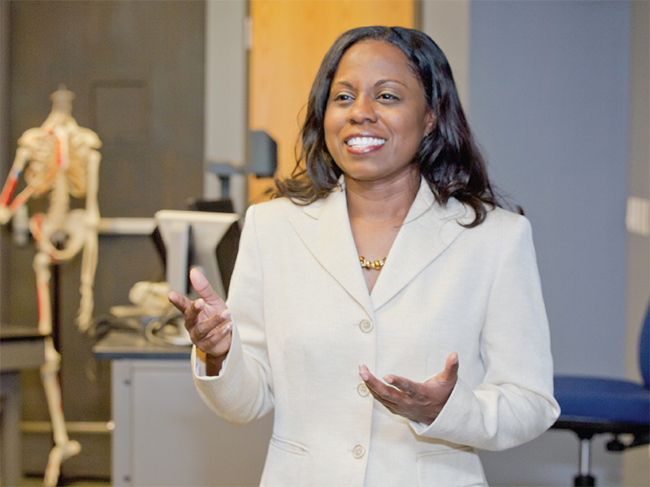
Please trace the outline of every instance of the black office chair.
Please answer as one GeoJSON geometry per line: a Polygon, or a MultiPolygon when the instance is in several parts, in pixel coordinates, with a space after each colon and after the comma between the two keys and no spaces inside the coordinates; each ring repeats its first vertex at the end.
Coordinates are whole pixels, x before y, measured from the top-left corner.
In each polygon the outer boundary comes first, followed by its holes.
{"type": "Polygon", "coordinates": [[[558,376],[554,378],[555,397],[562,410],[561,415],[552,428],[570,430],[576,433],[580,439],[579,458],[579,473],[574,479],[574,486],[596,486],[596,480],[590,473],[590,449],[592,436],[599,434],[612,434],[613,438],[607,444],[607,450],[618,452],[637,446],[648,444],[650,428],[650,303],[649,301],[639,343],[639,364],[644,383],[604,378],[572,376],[558,376]],[[618,438],[623,434],[632,435],[633,440],[625,443],[618,438]]]}

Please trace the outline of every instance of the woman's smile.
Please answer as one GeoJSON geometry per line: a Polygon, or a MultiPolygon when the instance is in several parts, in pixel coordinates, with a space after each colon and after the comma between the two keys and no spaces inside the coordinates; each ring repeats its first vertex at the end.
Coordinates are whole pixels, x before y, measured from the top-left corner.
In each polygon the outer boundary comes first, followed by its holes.
{"type": "Polygon", "coordinates": [[[365,154],[379,150],[386,143],[385,139],[373,136],[361,135],[352,135],[347,137],[344,141],[348,148],[348,152],[352,154],[359,154],[357,155],[365,154]]]}

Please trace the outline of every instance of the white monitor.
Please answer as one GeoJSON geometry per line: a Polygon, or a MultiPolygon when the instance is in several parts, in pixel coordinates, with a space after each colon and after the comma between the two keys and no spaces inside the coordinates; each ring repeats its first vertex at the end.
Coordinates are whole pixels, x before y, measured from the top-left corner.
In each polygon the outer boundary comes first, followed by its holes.
{"type": "MultiPolygon", "coordinates": [[[[162,236],[166,251],[166,277],[170,290],[183,295],[187,294],[189,273],[188,264],[188,254],[190,246],[190,227],[193,242],[195,265],[200,268],[216,292],[225,299],[226,294],[216,255],[217,246],[232,224],[238,220],[239,216],[233,213],[219,213],[192,211],[161,210],[155,214],[154,218],[162,236]]],[[[179,327],[179,331],[182,335],[178,344],[190,344],[191,340],[184,327],[179,327]]]]}

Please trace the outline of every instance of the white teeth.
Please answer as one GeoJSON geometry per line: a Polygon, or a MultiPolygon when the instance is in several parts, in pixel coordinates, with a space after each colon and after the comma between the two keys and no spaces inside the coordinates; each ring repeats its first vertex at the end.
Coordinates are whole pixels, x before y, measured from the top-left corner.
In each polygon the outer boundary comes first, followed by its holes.
{"type": "Polygon", "coordinates": [[[384,139],[369,137],[354,137],[347,141],[347,145],[353,147],[362,148],[374,146],[378,146],[383,144],[387,141],[384,139]]]}

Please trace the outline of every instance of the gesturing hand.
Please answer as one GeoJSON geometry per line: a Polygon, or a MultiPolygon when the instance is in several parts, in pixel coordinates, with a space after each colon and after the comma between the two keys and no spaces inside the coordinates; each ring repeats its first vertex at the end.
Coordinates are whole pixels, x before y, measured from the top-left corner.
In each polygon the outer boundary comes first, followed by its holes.
{"type": "Polygon", "coordinates": [[[168,299],[177,309],[183,313],[185,326],[193,343],[208,356],[219,357],[225,356],[230,349],[232,324],[230,320],[230,314],[224,302],[211,287],[206,278],[197,270],[193,269],[190,273],[190,280],[194,288],[201,297],[193,302],[186,297],[174,292],[169,294],[168,299]]]}
{"type": "Polygon", "coordinates": [[[454,352],[447,357],[444,370],[430,379],[423,383],[417,383],[405,378],[392,375],[385,376],[383,380],[389,384],[388,386],[371,374],[365,365],[359,366],[359,374],[368,387],[372,395],[390,411],[411,420],[429,425],[434,421],[446,403],[457,381],[458,363],[458,355],[454,352]]]}

